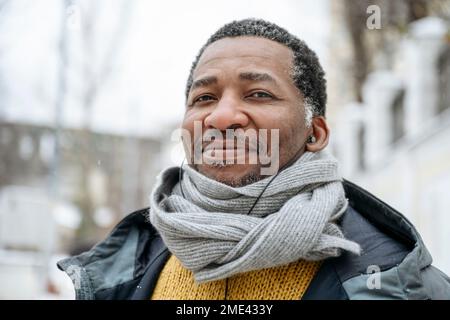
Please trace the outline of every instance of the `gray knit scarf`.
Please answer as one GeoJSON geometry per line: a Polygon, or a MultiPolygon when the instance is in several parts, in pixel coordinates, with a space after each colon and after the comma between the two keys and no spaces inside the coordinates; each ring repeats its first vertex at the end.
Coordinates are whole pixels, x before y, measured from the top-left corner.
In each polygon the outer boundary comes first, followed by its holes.
{"type": "Polygon", "coordinates": [[[189,166],[184,166],[180,190],[179,167],[174,167],[164,170],[150,196],[150,221],[160,234],[165,244],[187,269],[192,271],[197,282],[204,282],[222,279],[244,272],[283,265],[302,259],[309,260],[321,260],[326,258],[339,256],[343,249],[359,255],[360,249],[359,244],[345,239],[336,222],[346,209],[348,204],[338,170],[337,162],[330,154],[323,152],[313,153],[307,151],[294,164],[280,172],[265,190],[248,216],[248,212],[272,177],[266,178],[252,184],[237,188],[231,187],[204,176],[189,166]]]}

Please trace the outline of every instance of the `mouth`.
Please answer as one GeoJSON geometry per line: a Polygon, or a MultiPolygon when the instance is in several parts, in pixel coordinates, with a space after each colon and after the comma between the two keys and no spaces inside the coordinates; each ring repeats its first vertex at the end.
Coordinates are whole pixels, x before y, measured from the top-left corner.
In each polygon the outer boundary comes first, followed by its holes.
{"type": "Polygon", "coordinates": [[[203,147],[202,154],[203,162],[210,165],[217,166],[221,166],[239,164],[246,164],[252,162],[254,162],[253,158],[257,158],[257,148],[253,147],[250,143],[236,143],[236,141],[230,140],[216,140],[203,147]]]}
{"type": "Polygon", "coordinates": [[[225,159],[240,157],[245,156],[246,153],[249,152],[247,149],[239,149],[235,148],[231,149],[223,148],[219,149],[213,148],[211,148],[204,151],[203,154],[204,157],[220,159],[222,159],[227,160],[225,159]]]}
{"type": "Polygon", "coordinates": [[[247,141],[244,145],[231,140],[219,140],[206,144],[202,145],[202,153],[213,150],[213,151],[222,152],[230,152],[228,153],[235,152],[255,152],[259,151],[257,145],[249,144],[247,141]]]}
{"type": "Polygon", "coordinates": [[[251,153],[257,153],[257,149],[248,143],[242,144],[238,144],[232,140],[217,140],[211,143],[210,143],[204,147],[202,152],[203,160],[209,163],[220,163],[233,164],[235,163],[242,164],[246,163],[247,156],[251,153]]]}

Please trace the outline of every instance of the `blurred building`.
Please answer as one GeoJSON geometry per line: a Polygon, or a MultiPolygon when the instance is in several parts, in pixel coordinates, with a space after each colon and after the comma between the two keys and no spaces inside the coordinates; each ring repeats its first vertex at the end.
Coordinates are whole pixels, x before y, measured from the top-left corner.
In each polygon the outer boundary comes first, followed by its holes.
{"type": "Polygon", "coordinates": [[[0,127],[1,144],[0,165],[0,189],[13,185],[23,186],[46,191],[49,197],[57,196],[78,208],[83,215],[88,215],[97,226],[107,228],[130,211],[146,205],[149,191],[160,168],[158,159],[162,142],[154,138],[124,136],[94,132],[78,129],[62,129],[60,135],[59,161],[55,165],[55,128],[34,124],[1,122],[0,127]]]}
{"type": "Polygon", "coordinates": [[[147,199],[156,175],[159,171],[160,141],[151,138],[124,136],[94,132],[78,129],[61,129],[60,134],[59,161],[55,164],[55,128],[33,124],[0,122],[0,282],[6,291],[0,290],[0,297],[35,298],[47,292],[47,286],[52,286],[51,274],[54,274],[54,253],[73,253],[86,250],[102,238],[125,215],[136,209],[147,206],[147,199]]]}
{"type": "Polygon", "coordinates": [[[345,2],[334,2],[332,18],[338,28],[332,41],[332,55],[329,72],[330,94],[329,107],[332,126],[332,149],[341,162],[344,176],[366,188],[404,214],[417,226],[434,258],[435,265],[450,274],[450,258],[447,247],[450,242],[450,196],[450,105],[450,1],[373,1],[381,7],[381,29],[368,29],[365,20],[370,15],[359,9],[359,17],[350,17],[352,10],[345,6],[345,2]]]}

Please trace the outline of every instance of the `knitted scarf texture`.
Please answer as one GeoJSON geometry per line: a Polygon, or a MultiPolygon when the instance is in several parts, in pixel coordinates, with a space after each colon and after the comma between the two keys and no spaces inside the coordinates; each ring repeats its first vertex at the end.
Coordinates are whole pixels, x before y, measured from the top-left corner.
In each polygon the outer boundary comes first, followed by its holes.
{"type": "Polygon", "coordinates": [[[239,273],[284,265],[301,259],[310,260],[320,260],[338,256],[345,250],[355,254],[360,254],[360,248],[357,243],[347,240],[338,226],[337,222],[348,206],[338,168],[337,160],[327,152],[322,151],[317,153],[305,152],[295,163],[278,173],[275,178],[269,177],[245,186],[234,188],[209,178],[203,175],[187,165],[183,167],[181,182],[178,167],[168,168],[161,173],[150,197],[150,221],[159,233],[169,249],[181,262],[185,267],[193,272],[195,279],[199,283],[223,279],[239,273]],[[265,188],[272,178],[270,185],[265,188]]]}

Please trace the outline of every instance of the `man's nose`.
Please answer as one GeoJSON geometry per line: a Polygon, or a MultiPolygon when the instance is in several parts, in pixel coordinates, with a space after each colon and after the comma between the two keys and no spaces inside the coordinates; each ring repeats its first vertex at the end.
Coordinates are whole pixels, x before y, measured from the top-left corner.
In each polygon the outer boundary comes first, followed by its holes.
{"type": "Polygon", "coordinates": [[[241,127],[243,128],[247,126],[249,121],[248,116],[242,112],[240,106],[240,102],[238,98],[230,97],[222,97],[218,102],[212,112],[205,118],[204,123],[206,128],[212,128],[224,131],[229,128],[237,128],[241,127]]]}

